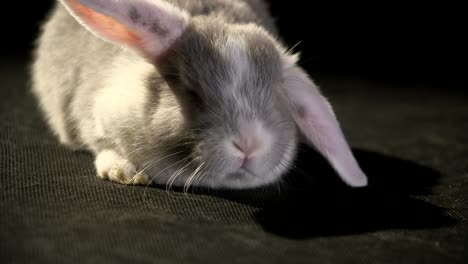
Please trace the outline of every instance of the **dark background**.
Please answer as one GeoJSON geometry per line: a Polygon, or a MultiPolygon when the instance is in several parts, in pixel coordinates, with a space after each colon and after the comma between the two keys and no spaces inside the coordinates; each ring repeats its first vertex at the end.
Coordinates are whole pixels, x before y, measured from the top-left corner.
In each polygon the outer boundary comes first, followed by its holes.
{"type": "MultiPolygon", "coordinates": [[[[325,4],[330,1],[270,1],[272,12],[277,19],[281,34],[290,47],[300,42],[295,50],[302,52],[302,65],[312,74],[332,74],[338,76],[353,76],[358,78],[377,79],[387,81],[423,82],[430,86],[442,89],[456,89],[461,85],[452,85],[460,82],[463,71],[462,39],[467,30],[462,30],[462,12],[460,7],[447,4],[413,3],[369,4],[325,4]]],[[[30,1],[26,3],[19,1],[10,1],[5,13],[0,17],[2,25],[1,58],[16,58],[27,59],[30,53],[32,41],[37,34],[39,24],[44,18],[53,1],[30,1]]]]}

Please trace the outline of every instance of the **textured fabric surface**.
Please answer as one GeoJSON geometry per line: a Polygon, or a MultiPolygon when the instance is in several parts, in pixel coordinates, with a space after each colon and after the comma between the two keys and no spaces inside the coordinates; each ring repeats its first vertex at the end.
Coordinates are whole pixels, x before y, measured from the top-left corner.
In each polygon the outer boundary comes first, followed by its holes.
{"type": "Polygon", "coordinates": [[[25,65],[5,62],[0,67],[0,253],[1,263],[288,263],[468,263],[468,132],[468,98],[453,91],[436,90],[408,83],[385,83],[317,76],[316,79],[332,102],[358,160],[370,179],[370,187],[358,190],[346,188],[322,158],[306,147],[302,147],[296,169],[287,176],[282,184],[251,191],[224,191],[190,190],[187,194],[162,187],[123,186],[96,178],[90,153],[72,151],[59,145],[46,126],[27,87],[27,75],[25,65]]]}

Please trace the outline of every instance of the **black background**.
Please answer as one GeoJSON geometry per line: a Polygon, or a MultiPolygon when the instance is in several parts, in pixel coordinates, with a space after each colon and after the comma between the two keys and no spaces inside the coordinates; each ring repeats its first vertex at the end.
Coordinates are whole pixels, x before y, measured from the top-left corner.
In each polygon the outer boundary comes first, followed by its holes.
{"type": "MultiPolygon", "coordinates": [[[[430,86],[442,89],[456,89],[461,87],[460,83],[464,66],[462,37],[467,32],[463,28],[461,8],[449,4],[411,3],[378,3],[326,4],[330,1],[307,1],[291,0],[289,1],[271,1],[271,8],[279,26],[281,35],[290,47],[300,42],[295,50],[302,52],[301,64],[312,74],[324,73],[339,76],[352,76],[360,78],[372,78],[387,81],[401,80],[422,82],[430,86]]],[[[26,59],[30,56],[31,44],[36,35],[40,23],[44,18],[53,1],[10,1],[1,19],[2,28],[1,57],[26,59]]]]}

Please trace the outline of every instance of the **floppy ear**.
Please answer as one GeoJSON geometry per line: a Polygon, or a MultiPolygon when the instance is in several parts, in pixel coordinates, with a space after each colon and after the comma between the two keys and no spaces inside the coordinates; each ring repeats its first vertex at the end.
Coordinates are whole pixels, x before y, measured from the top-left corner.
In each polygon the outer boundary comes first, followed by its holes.
{"type": "Polygon", "coordinates": [[[355,187],[367,186],[367,178],[357,163],[345,139],[330,105],[324,97],[322,96],[317,87],[304,71],[294,64],[297,57],[292,57],[293,62],[284,68],[284,82],[281,89],[286,100],[290,112],[301,132],[316,149],[326,158],[344,181],[349,185],[355,187]]]}
{"type": "Polygon", "coordinates": [[[71,14],[85,27],[99,37],[103,39],[135,50],[149,59],[153,59],[164,53],[183,32],[188,24],[189,16],[186,12],[182,11],[166,2],[161,0],[60,0],[71,14]]]}

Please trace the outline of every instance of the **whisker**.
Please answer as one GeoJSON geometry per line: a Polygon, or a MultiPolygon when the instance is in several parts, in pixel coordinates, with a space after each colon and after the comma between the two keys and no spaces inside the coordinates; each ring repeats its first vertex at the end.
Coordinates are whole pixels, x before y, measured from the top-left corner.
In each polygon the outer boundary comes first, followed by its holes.
{"type": "MultiPolygon", "coordinates": [[[[148,148],[148,143],[144,142],[140,142],[133,145],[133,151],[132,151],[126,154],[131,160],[136,153],[143,152],[149,152],[153,149],[156,151],[160,148],[156,143],[153,148],[148,148]]],[[[168,152],[176,148],[192,144],[197,142],[195,141],[189,141],[179,144],[178,143],[186,139],[182,138],[174,142],[170,148],[164,150],[168,152]]]]}
{"type": "Polygon", "coordinates": [[[149,182],[146,186],[143,194],[143,200],[146,194],[146,192],[149,187],[151,182],[153,182],[154,179],[162,173],[174,166],[180,163],[185,161],[185,160],[189,158],[187,157],[168,166],[162,170],[157,174],[151,178],[149,182]]]}
{"type": "Polygon", "coordinates": [[[205,166],[204,170],[201,172],[199,178],[198,176],[194,183],[194,186],[197,186],[201,188],[202,189],[206,187],[205,185],[205,181],[208,175],[211,173],[212,169],[208,168],[208,166],[205,166]]]}
{"type": "Polygon", "coordinates": [[[302,41],[298,41],[298,42],[286,51],[286,54],[292,54],[294,49],[299,45],[303,42],[302,41]]]}
{"type": "MultiPolygon", "coordinates": [[[[142,168],[138,173],[143,173],[147,170],[152,168],[154,166],[159,162],[164,160],[170,157],[183,153],[185,151],[180,151],[170,154],[167,155],[157,160],[149,162],[149,164],[144,166],[147,166],[142,168]]],[[[154,179],[154,178],[155,177],[151,178],[154,179]]]]}
{"type": "Polygon", "coordinates": [[[196,177],[193,184],[191,185],[194,186],[192,193],[196,192],[198,187],[199,188],[201,189],[204,187],[199,185],[200,181],[207,173],[207,172],[204,167],[204,169],[201,171],[200,172],[196,177]]]}
{"type": "MultiPolygon", "coordinates": [[[[191,160],[181,168],[171,175],[171,176],[168,180],[166,184],[166,191],[172,191],[172,187],[174,182],[175,182],[176,178],[182,174],[190,164],[194,162],[194,160],[191,160]]],[[[184,161],[190,159],[190,157],[188,157],[184,159],[184,161]]]]}
{"type": "Polygon", "coordinates": [[[183,192],[186,193],[187,193],[188,189],[194,178],[197,174],[202,168],[205,163],[206,162],[202,162],[194,171],[188,178],[184,186],[183,192]]]}

